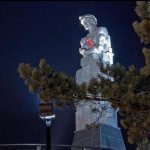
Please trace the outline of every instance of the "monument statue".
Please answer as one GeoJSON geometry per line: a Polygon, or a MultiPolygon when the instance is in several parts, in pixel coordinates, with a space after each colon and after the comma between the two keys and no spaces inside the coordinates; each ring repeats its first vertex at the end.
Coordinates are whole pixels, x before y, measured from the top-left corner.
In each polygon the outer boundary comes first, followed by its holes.
{"type": "MultiPolygon", "coordinates": [[[[99,67],[97,63],[101,61],[105,64],[107,63],[111,65],[113,62],[113,55],[110,40],[110,36],[109,36],[106,28],[104,27],[97,27],[97,19],[92,15],[88,14],[79,17],[80,23],[84,26],[85,30],[87,30],[90,32],[85,36],[87,37],[82,38],[80,42],[81,46],[79,49],[79,53],[83,56],[81,59],[81,64],[82,68],[77,71],[76,74],[76,81],[79,85],[85,82],[88,86],[88,84],[92,78],[96,78],[98,75],[103,75],[100,71],[99,67]]],[[[79,103],[76,107],[77,112],[76,113],[76,117],[78,117],[78,120],[82,120],[82,125],[80,121],[76,121],[76,127],[77,129],[81,129],[85,128],[85,124],[95,124],[101,122],[105,123],[110,124],[113,126],[117,126],[117,114],[116,110],[112,109],[111,104],[108,102],[102,100],[98,102],[94,100],[92,102],[90,101],[88,102],[83,100],[83,101],[79,103]],[[98,112],[94,114],[90,113],[92,108],[97,108],[98,112]],[[105,111],[101,108],[104,108],[105,106],[105,111]],[[83,116],[82,114],[87,114],[83,116]]]]}
{"type": "Polygon", "coordinates": [[[77,71],[76,76],[76,82],[79,84],[83,84],[81,83],[86,82],[88,85],[89,81],[94,77],[95,79],[99,73],[100,74],[98,65],[96,64],[100,62],[100,61],[104,63],[102,64],[113,64],[113,55],[111,45],[110,37],[105,27],[97,27],[97,19],[92,15],[88,14],[79,17],[80,23],[84,26],[85,30],[88,30],[89,32],[86,36],[81,39],[80,42],[81,47],[79,49],[79,53],[83,56],[81,59],[81,65],[82,69],[77,71]]]}
{"type": "MultiPolygon", "coordinates": [[[[76,104],[76,114],[75,112],[76,120],[76,129],[74,138],[73,145],[82,146],[89,146],[105,148],[117,150],[125,150],[125,148],[121,133],[120,128],[118,128],[117,115],[117,109],[113,109],[108,101],[103,100],[97,101],[93,99],[92,101],[84,100],[76,104]],[[92,110],[96,110],[94,114],[92,110]]],[[[101,73],[99,68],[98,63],[102,62],[104,65],[109,63],[109,65],[113,64],[113,56],[110,37],[105,27],[97,27],[97,19],[92,15],[88,14],[79,17],[80,23],[84,26],[85,30],[87,30],[90,32],[86,36],[81,39],[80,42],[81,47],[79,48],[79,52],[82,56],[81,61],[81,68],[77,70],[76,75],[76,82],[79,86],[83,83],[89,84],[89,83],[92,78],[97,78],[98,80],[98,75],[106,76],[102,73],[101,73]]],[[[77,150],[75,147],[70,150],[77,150]]]]}
{"type": "Polygon", "coordinates": [[[110,36],[109,36],[106,28],[102,27],[97,27],[97,20],[93,15],[87,14],[88,15],[80,16],[79,19],[80,21],[83,26],[84,26],[85,30],[89,30],[89,33],[85,36],[87,37],[82,38],[80,42],[81,48],[79,48],[79,50],[80,54],[84,57],[86,57],[91,54],[95,54],[99,55],[99,58],[106,63],[112,64],[113,63],[111,58],[110,57],[109,52],[112,52],[111,47],[110,40],[110,36]]]}

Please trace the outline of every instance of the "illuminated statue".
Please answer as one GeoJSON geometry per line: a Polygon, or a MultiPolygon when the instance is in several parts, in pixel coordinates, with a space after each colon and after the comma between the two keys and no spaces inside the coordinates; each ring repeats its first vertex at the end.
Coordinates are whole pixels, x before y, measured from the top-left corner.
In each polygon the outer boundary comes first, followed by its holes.
{"type": "Polygon", "coordinates": [[[106,28],[104,27],[97,27],[97,19],[92,15],[88,14],[79,17],[80,23],[84,26],[85,30],[88,30],[89,32],[86,36],[81,39],[80,42],[81,47],[79,49],[79,53],[83,56],[81,59],[81,66],[82,68],[76,72],[76,82],[79,84],[83,84],[81,83],[85,82],[88,84],[93,77],[95,78],[99,74],[101,74],[98,67],[97,62],[100,63],[98,62],[102,61],[104,65],[107,64],[113,65],[113,56],[114,54],[112,53],[111,42],[110,37],[106,28]]]}
{"type": "MultiPolygon", "coordinates": [[[[98,74],[102,75],[98,66],[97,62],[100,62],[100,59],[104,64],[108,63],[109,65],[113,64],[113,55],[110,40],[110,36],[109,36],[106,28],[104,27],[97,27],[97,20],[93,15],[87,14],[88,15],[80,16],[79,19],[84,28],[90,32],[85,36],[87,37],[82,38],[80,42],[81,46],[79,49],[80,54],[84,57],[81,58],[81,69],[77,70],[76,75],[76,83],[80,85],[83,83],[89,84],[90,80],[93,78],[97,78],[98,74]]],[[[93,124],[96,119],[98,123],[103,122],[103,123],[111,125],[115,127],[117,126],[117,111],[113,109],[112,110],[111,104],[103,100],[99,102],[99,103],[95,101],[90,102],[84,101],[83,101],[75,108],[77,109],[76,116],[78,119],[76,126],[77,130],[82,128],[83,130],[84,128],[86,123],[91,124],[93,124]],[[92,107],[97,108],[98,111],[99,109],[99,113],[95,114],[92,114],[90,108],[92,107]],[[105,106],[105,111],[102,111],[102,107],[104,108],[105,106]],[[87,114],[85,115],[83,117],[83,114],[87,114]],[[82,119],[82,123],[81,125],[81,121],[82,119]]]]}
{"type": "Polygon", "coordinates": [[[112,64],[113,62],[112,55],[110,55],[112,52],[110,40],[110,36],[109,36],[106,28],[104,27],[97,27],[97,19],[92,15],[86,14],[88,15],[80,16],[79,19],[80,21],[83,26],[84,26],[85,30],[89,30],[89,32],[86,37],[82,38],[80,42],[81,48],[79,48],[79,51],[82,56],[85,57],[91,54],[95,54],[99,55],[99,58],[106,63],[112,64]]]}
{"type": "MultiPolygon", "coordinates": [[[[87,100],[83,100],[75,104],[76,110],[75,117],[76,115],[76,129],[73,142],[73,145],[85,147],[98,147],[107,149],[120,150],[126,150],[121,133],[120,129],[118,126],[117,113],[118,109],[113,109],[108,101],[105,101],[102,99],[99,101],[94,100],[89,101],[87,100]]],[[[80,46],[79,51],[82,56],[80,64],[81,68],[76,71],[76,76],[75,78],[78,85],[85,83],[88,85],[92,78],[97,78],[99,81],[98,75],[105,77],[105,74],[101,72],[99,67],[97,63],[101,62],[105,65],[106,64],[113,65],[113,56],[110,37],[105,27],[97,27],[97,19],[93,15],[87,14],[79,17],[80,23],[84,26],[85,30],[87,30],[90,32],[85,37],[81,39],[80,43],[81,47],[80,46]]],[[[87,92],[87,96],[91,96],[90,93],[87,92]]],[[[71,150],[77,150],[77,148],[71,148],[71,150]]],[[[99,97],[100,99],[100,94],[99,97]]]]}

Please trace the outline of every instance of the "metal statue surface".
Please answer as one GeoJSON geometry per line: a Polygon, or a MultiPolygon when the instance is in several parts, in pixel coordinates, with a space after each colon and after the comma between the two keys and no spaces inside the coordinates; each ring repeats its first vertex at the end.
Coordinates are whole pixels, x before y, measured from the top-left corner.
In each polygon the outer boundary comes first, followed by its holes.
{"type": "MultiPolygon", "coordinates": [[[[110,37],[106,28],[104,27],[97,27],[97,20],[93,15],[87,14],[79,17],[80,23],[84,26],[85,30],[89,31],[89,33],[79,41],[81,46],[79,49],[80,54],[84,57],[81,58],[81,67],[83,67],[76,71],[76,83],[80,85],[83,83],[89,84],[90,80],[93,78],[97,78],[98,74],[101,75],[106,76],[100,72],[99,67],[96,63],[102,61],[104,65],[105,64],[108,63],[109,65],[113,64],[113,56],[110,37]]],[[[77,104],[76,109],[77,109],[76,114],[76,130],[80,130],[85,128],[85,124],[96,124],[102,122],[100,123],[108,124],[112,126],[117,127],[117,111],[112,108],[110,103],[106,101],[101,100],[99,103],[93,100],[89,102],[85,101],[81,101],[81,102],[77,104]],[[97,112],[95,113],[91,113],[91,108],[96,108],[97,112]]]]}
{"type": "MultiPolygon", "coordinates": [[[[76,127],[75,136],[73,141],[73,145],[82,146],[89,146],[89,145],[99,147],[103,149],[104,148],[112,149],[117,150],[126,150],[123,141],[121,133],[120,128],[118,128],[117,113],[118,109],[113,109],[111,105],[112,104],[102,98],[100,92],[97,96],[101,99],[98,101],[93,98],[92,100],[82,100],[76,103],[75,104],[76,110],[75,114],[76,122],[76,127]]],[[[100,81],[98,76],[103,76],[106,78],[108,77],[102,72],[100,70],[98,63],[102,63],[105,67],[105,64],[112,65],[113,63],[113,54],[111,46],[111,42],[110,37],[105,27],[97,27],[97,19],[93,15],[87,14],[79,17],[80,22],[89,33],[81,39],[80,43],[81,47],[79,49],[80,54],[82,55],[80,62],[81,68],[77,70],[75,78],[78,85],[82,85],[84,83],[89,84],[92,78],[95,78],[100,81]]],[[[86,96],[92,98],[92,94],[88,91],[86,96]]],[[[70,150],[78,150],[73,148],[70,150]]],[[[113,82],[113,78],[109,78],[112,80],[113,82]]]]}
{"type": "Polygon", "coordinates": [[[109,56],[109,52],[111,52],[111,48],[110,37],[108,34],[107,29],[104,27],[97,27],[97,19],[92,15],[88,14],[79,17],[80,23],[84,26],[85,30],[88,30],[89,32],[85,37],[80,40],[80,43],[81,47],[79,49],[80,54],[84,57],[85,57],[91,54],[95,54],[100,55],[98,56],[104,60],[102,61],[109,62],[111,64],[113,63],[111,58],[109,56]]]}

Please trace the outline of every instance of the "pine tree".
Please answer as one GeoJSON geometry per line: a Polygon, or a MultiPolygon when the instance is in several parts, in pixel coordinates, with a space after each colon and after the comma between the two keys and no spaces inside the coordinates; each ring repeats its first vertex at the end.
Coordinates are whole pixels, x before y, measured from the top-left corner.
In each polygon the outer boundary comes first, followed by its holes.
{"type": "Polygon", "coordinates": [[[38,66],[36,67],[32,67],[30,64],[20,63],[18,67],[18,72],[20,76],[20,78],[22,78],[24,82],[28,87],[30,93],[37,94],[37,96],[40,100],[44,102],[48,102],[54,99],[55,99],[55,102],[56,106],[61,107],[62,107],[65,105],[70,105],[80,101],[86,97],[86,85],[87,84],[77,85],[74,78],[73,77],[69,77],[66,73],[62,72],[56,72],[52,67],[48,65],[45,59],[41,59],[38,66]]]}

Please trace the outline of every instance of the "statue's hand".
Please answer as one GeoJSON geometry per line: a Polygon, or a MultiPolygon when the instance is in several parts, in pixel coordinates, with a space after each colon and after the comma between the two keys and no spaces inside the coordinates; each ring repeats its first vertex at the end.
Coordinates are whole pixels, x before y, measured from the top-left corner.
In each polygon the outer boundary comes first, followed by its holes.
{"type": "Polygon", "coordinates": [[[81,55],[85,55],[86,49],[80,48],[79,47],[79,52],[81,55]]]}
{"type": "Polygon", "coordinates": [[[85,51],[83,48],[79,48],[79,52],[81,53],[85,51]]]}

